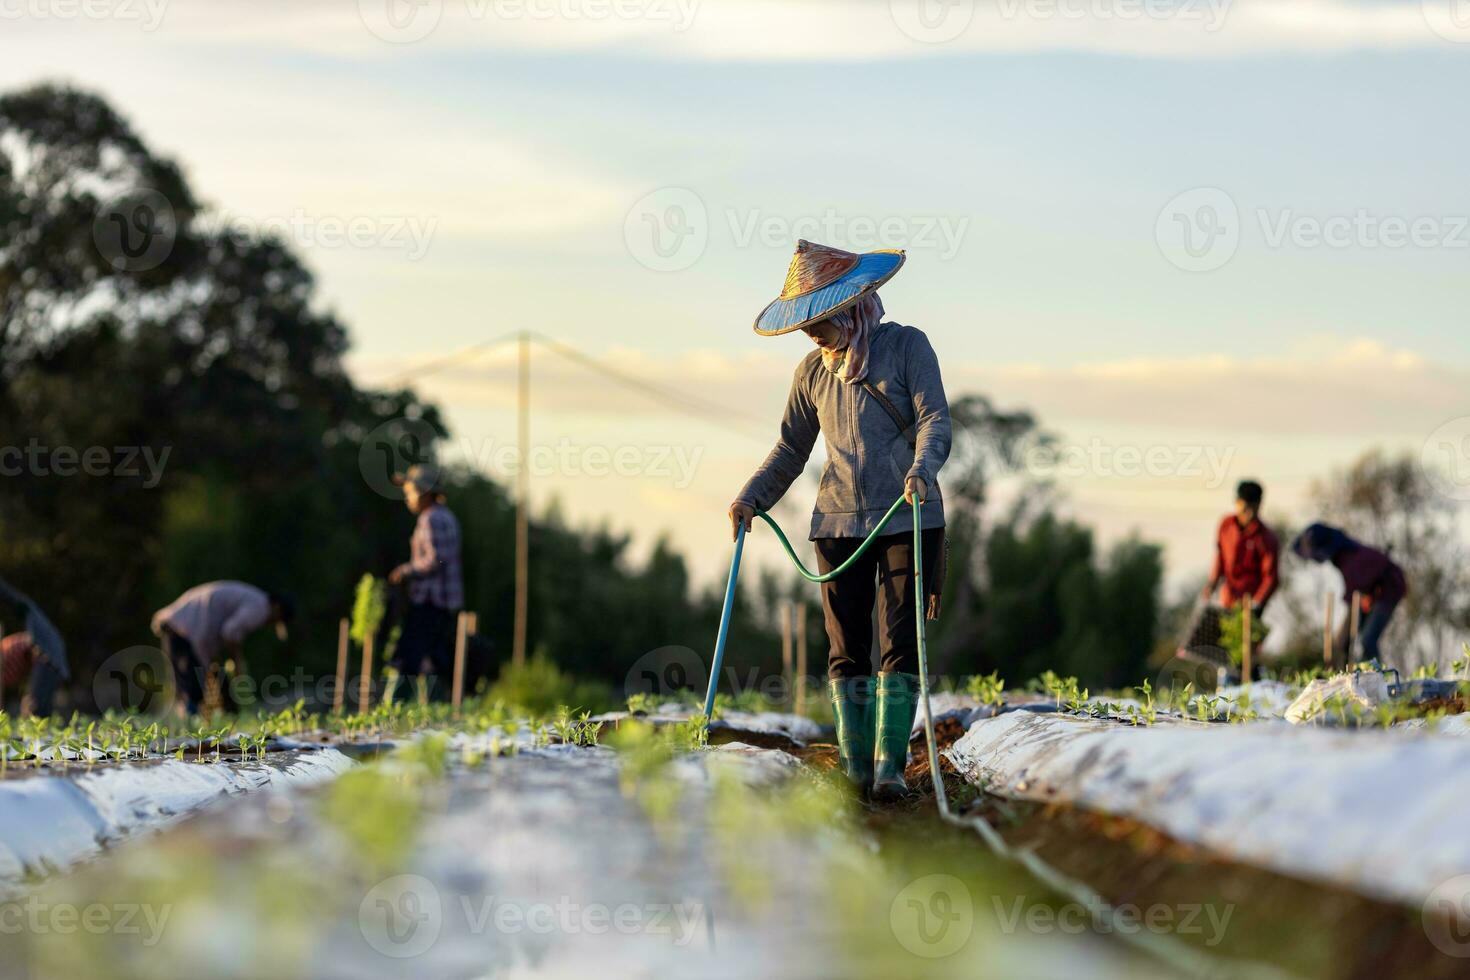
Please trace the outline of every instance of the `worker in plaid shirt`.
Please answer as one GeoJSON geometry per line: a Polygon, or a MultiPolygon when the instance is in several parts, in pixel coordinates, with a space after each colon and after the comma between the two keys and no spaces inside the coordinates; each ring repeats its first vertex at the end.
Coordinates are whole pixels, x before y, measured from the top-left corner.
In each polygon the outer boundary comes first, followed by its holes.
{"type": "Polygon", "coordinates": [[[415,465],[400,480],[408,509],[418,517],[410,544],[410,560],[395,568],[389,575],[390,584],[406,585],[409,604],[404,616],[400,637],[390,664],[404,677],[429,676],[431,695],[444,696],[445,684],[435,684],[433,679],[446,676],[452,671],[455,621],[464,604],[460,526],[442,494],[441,471],[434,465],[415,465]]]}

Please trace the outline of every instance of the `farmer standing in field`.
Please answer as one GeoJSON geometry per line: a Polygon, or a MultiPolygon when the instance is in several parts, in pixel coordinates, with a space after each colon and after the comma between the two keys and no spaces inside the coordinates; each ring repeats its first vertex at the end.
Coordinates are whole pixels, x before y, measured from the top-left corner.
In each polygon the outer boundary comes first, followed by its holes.
{"type": "MultiPolygon", "coordinates": [[[[397,481],[404,490],[406,506],[417,518],[410,542],[410,559],[390,572],[390,584],[407,586],[409,603],[391,665],[403,677],[430,677],[432,696],[444,697],[443,684],[433,691],[433,680],[452,671],[456,616],[464,605],[460,525],[448,507],[442,489],[442,473],[436,465],[425,464],[413,466],[397,481]]],[[[390,701],[396,692],[388,691],[390,701]]]]}
{"type": "Polygon", "coordinates": [[[282,643],[287,639],[287,625],[294,615],[294,602],[289,596],[237,581],[214,581],[191,588],[153,617],[152,632],[161,638],[164,656],[173,667],[178,691],[188,715],[198,714],[210,684],[218,683],[225,711],[239,710],[222,675],[225,662],[232,662],[237,676],[244,675],[243,643],[251,633],[270,626],[282,643]]]}
{"type": "MultiPolygon", "coordinates": [[[[1293,551],[1301,557],[1316,562],[1331,562],[1342,573],[1345,599],[1351,606],[1356,593],[1363,616],[1359,634],[1360,661],[1382,660],[1379,643],[1398,605],[1407,596],[1408,588],[1405,573],[1386,553],[1358,542],[1338,528],[1315,522],[1305,529],[1293,543],[1293,551]]],[[[1349,644],[1350,637],[1346,622],[1337,637],[1337,649],[1342,652],[1349,644]]]]}
{"type": "Polygon", "coordinates": [[[1279,584],[1278,566],[1280,546],[1277,537],[1261,520],[1259,514],[1264,491],[1258,482],[1247,480],[1237,486],[1235,513],[1226,516],[1218,526],[1215,555],[1210,581],[1203,593],[1208,598],[1218,590],[1219,604],[1230,610],[1245,601],[1250,601],[1257,622],[1279,584]]]}
{"type": "MultiPolygon", "coordinates": [[[[756,510],[769,511],[803,471],[820,431],[827,450],[810,531],[822,574],[849,558],[899,496],[920,502],[925,582],[933,584],[930,610],[936,614],[945,516],[936,478],[951,449],[951,422],[937,358],[926,336],[919,329],[883,320],[884,308],[876,291],[900,269],[906,256],[892,250],[858,254],[800,241],[781,294],[756,318],[755,333],[770,337],[802,330],[818,347],[797,364],[777,444],[728,508],[733,529],[751,529],[756,510]]],[[[896,529],[879,537],[854,567],[820,587],[829,642],[829,679],[842,767],[854,784],[877,799],[891,799],[908,792],[903,776],[919,692],[916,617],[925,614],[915,604],[911,533],[896,529]],[[875,681],[870,667],[875,601],[878,612],[880,670],[875,681]]]]}

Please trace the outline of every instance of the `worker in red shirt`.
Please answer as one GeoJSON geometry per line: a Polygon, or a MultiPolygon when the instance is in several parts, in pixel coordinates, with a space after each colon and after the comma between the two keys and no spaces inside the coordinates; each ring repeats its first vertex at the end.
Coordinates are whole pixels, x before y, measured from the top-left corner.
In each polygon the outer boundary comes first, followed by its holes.
{"type": "Polygon", "coordinates": [[[1210,581],[1204,591],[1206,599],[1218,590],[1219,604],[1229,610],[1247,599],[1251,601],[1257,619],[1279,585],[1278,566],[1280,546],[1277,537],[1260,519],[1259,513],[1264,491],[1258,482],[1246,480],[1237,486],[1235,513],[1224,518],[1218,528],[1215,558],[1210,581]]]}

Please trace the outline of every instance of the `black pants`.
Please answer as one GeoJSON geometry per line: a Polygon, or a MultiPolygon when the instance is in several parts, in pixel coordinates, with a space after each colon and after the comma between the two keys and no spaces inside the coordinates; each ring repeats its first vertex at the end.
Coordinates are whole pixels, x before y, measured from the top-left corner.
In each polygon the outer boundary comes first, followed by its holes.
{"type": "Polygon", "coordinates": [[[410,603],[404,615],[399,640],[391,663],[404,678],[428,676],[431,698],[438,700],[448,696],[447,686],[453,667],[456,613],[430,604],[410,603]]]}
{"type": "MultiPolygon", "coordinates": [[[[829,640],[829,678],[840,679],[870,675],[873,638],[873,609],[877,602],[880,671],[918,674],[916,616],[924,614],[916,607],[914,594],[912,532],[879,536],[854,566],[821,587],[825,625],[829,640]]],[[[861,543],[861,538],[824,538],[815,540],[819,571],[825,574],[850,557],[861,543]]],[[[940,584],[934,581],[943,542],[943,527],[922,531],[925,588],[929,594],[940,584]]]]}
{"type": "Polygon", "coordinates": [[[217,672],[220,689],[221,710],[228,713],[238,713],[239,707],[233,697],[228,678],[220,664],[212,664],[207,667],[201,663],[191,642],[186,638],[165,627],[162,636],[162,652],[173,668],[177,696],[183,699],[188,715],[198,715],[203,708],[208,688],[209,674],[217,672]]]}

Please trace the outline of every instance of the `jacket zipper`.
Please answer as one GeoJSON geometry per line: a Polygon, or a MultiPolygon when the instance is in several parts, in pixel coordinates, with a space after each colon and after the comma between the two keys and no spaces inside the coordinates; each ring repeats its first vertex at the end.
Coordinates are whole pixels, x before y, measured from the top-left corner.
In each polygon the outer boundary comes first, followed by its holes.
{"type": "Polygon", "coordinates": [[[852,422],[850,430],[853,446],[853,457],[854,479],[860,521],[865,520],[867,509],[862,476],[861,449],[863,442],[860,429],[860,410],[853,386],[844,384],[845,393],[849,396],[850,415],[852,422]]]}

